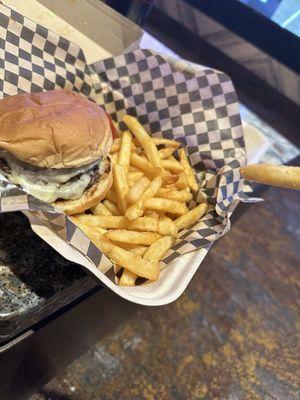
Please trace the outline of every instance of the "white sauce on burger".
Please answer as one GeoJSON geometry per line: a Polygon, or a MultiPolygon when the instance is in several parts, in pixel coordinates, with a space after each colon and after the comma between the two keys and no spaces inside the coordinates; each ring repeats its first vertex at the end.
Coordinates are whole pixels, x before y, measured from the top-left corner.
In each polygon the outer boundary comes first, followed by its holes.
{"type": "Polygon", "coordinates": [[[101,170],[101,159],[90,164],[77,168],[55,169],[47,169],[35,167],[20,161],[4,150],[0,150],[0,159],[4,159],[7,164],[8,168],[0,168],[0,172],[12,182],[17,185],[21,185],[24,190],[41,200],[46,202],[51,203],[59,199],[71,200],[80,198],[85,190],[91,182],[93,175],[97,172],[100,174],[105,172],[101,170]]]}

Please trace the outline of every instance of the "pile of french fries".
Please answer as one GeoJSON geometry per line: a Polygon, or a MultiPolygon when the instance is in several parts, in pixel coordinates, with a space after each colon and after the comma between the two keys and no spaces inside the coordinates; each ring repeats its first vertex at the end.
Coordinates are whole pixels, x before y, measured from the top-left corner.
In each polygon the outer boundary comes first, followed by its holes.
{"type": "Polygon", "coordinates": [[[113,172],[113,186],[103,201],[91,208],[88,213],[71,216],[73,221],[114,264],[118,285],[131,286],[136,284],[138,278],[154,281],[158,279],[161,267],[160,262],[167,252],[175,243],[179,232],[183,229],[187,228],[200,219],[207,211],[207,205],[204,198],[203,203],[196,205],[192,199],[199,187],[195,174],[190,165],[185,151],[177,141],[160,138],[152,138],[134,117],[126,115],[123,120],[128,128],[114,141],[111,151],[111,157],[113,172]]]}

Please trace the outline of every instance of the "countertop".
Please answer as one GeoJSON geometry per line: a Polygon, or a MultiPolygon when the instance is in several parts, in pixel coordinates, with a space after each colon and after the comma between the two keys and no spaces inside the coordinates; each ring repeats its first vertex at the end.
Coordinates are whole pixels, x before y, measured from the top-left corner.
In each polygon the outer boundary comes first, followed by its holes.
{"type": "Polygon", "coordinates": [[[71,302],[97,285],[95,281],[84,273],[81,267],[65,259],[57,253],[47,244],[38,237],[31,229],[27,219],[22,213],[5,213],[0,215],[0,342],[4,341],[25,329],[71,302]]]}

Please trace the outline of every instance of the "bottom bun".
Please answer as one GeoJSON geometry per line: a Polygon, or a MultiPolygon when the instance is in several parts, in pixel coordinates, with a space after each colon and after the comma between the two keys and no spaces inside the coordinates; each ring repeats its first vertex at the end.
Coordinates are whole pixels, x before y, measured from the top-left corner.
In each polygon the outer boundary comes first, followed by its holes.
{"type": "Polygon", "coordinates": [[[113,183],[112,172],[111,167],[110,160],[108,157],[102,162],[105,163],[104,168],[104,172],[92,186],[86,190],[80,198],[75,200],[60,200],[53,203],[54,206],[60,209],[66,213],[64,214],[71,215],[81,213],[89,209],[104,199],[107,193],[110,189],[113,183]]]}

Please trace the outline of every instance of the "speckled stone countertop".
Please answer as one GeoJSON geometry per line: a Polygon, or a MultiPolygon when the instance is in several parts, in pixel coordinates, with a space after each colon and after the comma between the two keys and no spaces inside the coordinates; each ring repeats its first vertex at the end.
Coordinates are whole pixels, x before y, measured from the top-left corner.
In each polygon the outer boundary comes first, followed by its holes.
{"type": "Polygon", "coordinates": [[[26,217],[20,213],[6,213],[0,215],[0,342],[5,340],[23,330],[77,298],[92,288],[96,286],[96,282],[84,273],[80,266],[70,262],[58,254],[47,244],[40,239],[31,229],[26,217]]]}

